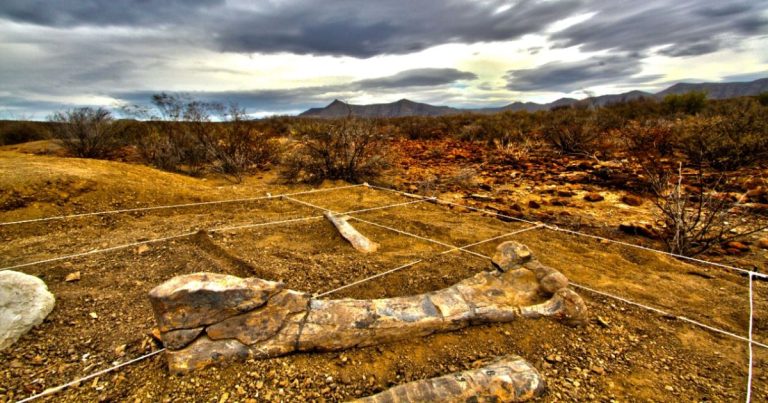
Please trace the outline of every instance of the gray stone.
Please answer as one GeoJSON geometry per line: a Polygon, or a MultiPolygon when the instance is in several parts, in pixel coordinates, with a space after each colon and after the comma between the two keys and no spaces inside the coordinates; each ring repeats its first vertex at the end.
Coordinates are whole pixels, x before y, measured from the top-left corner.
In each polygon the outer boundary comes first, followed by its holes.
{"type": "Polygon", "coordinates": [[[0,272],[0,351],[10,346],[31,329],[43,322],[55,306],[55,298],[48,290],[46,284],[37,277],[14,271],[7,270],[0,272]]]}

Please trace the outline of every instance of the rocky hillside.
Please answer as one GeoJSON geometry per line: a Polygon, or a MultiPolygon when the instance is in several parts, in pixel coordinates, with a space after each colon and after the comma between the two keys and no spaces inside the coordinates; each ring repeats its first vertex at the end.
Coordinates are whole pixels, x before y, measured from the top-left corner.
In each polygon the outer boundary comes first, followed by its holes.
{"type": "Polygon", "coordinates": [[[723,99],[744,96],[752,96],[768,91],[768,77],[749,82],[699,83],[678,83],[666,89],[656,93],[652,93],[635,90],[619,94],[610,94],[578,100],[573,98],[562,98],[550,103],[542,104],[531,102],[514,102],[504,106],[475,109],[463,109],[419,103],[404,99],[391,103],[363,105],[357,105],[345,103],[337,99],[325,107],[319,108],[312,108],[304,112],[299,116],[322,117],[341,117],[351,115],[364,117],[438,116],[465,112],[484,113],[495,113],[505,111],[518,111],[525,110],[531,112],[582,103],[600,106],[620,102],[625,102],[642,98],[661,98],[670,94],[680,94],[695,91],[705,91],[710,99],[723,99]]]}

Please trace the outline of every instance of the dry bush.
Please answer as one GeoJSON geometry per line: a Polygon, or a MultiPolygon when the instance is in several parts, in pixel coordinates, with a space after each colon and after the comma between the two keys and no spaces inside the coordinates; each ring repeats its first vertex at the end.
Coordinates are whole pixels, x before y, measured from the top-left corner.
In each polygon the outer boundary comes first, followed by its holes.
{"type": "Polygon", "coordinates": [[[23,120],[13,120],[9,121],[0,121],[0,145],[8,145],[17,144],[49,138],[51,134],[50,128],[54,125],[48,122],[38,122],[23,120]]]}
{"type": "Polygon", "coordinates": [[[374,180],[392,166],[388,146],[389,134],[369,120],[349,117],[332,121],[300,121],[295,128],[298,138],[296,146],[283,162],[282,178],[292,182],[306,182],[315,183],[327,179],[339,179],[355,183],[374,180]]]}
{"type": "Polygon", "coordinates": [[[717,245],[743,237],[762,230],[767,226],[754,218],[747,216],[736,208],[737,201],[718,191],[726,185],[724,175],[708,183],[702,170],[696,170],[695,174],[696,186],[687,186],[683,183],[684,177],[681,164],[675,177],[668,173],[654,181],[653,188],[655,195],[654,202],[657,208],[657,223],[660,227],[659,236],[670,252],[687,256],[694,256],[702,253],[717,245]]]}
{"type": "Polygon", "coordinates": [[[242,174],[254,168],[278,161],[280,153],[280,145],[277,139],[272,135],[255,127],[246,118],[245,110],[234,104],[229,107],[226,121],[216,125],[216,137],[212,143],[208,145],[215,169],[223,174],[230,175],[238,181],[242,180],[242,174]]]}
{"type": "Polygon", "coordinates": [[[595,115],[593,111],[585,108],[565,108],[551,111],[548,116],[543,128],[543,134],[545,139],[560,152],[564,154],[588,154],[594,151],[595,143],[599,136],[596,125],[595,115]]]}
{"type": "Polygon", "coordinates": [[[52,136],[60,141],[69,152],[78,157],[91,158],[103,158],[108,156],[117,145],[119,134],[120,125],[116,124],[110,112],[102,108],[83,107],[61,112],[57,112],[49,118],[54,124],[51,128],[52,136]]]}
{"type": "Polygon", "coordinates": [[[720,103],[706,116],[689,117],[682,121],[681,126],[682,132],[681,145],[688,158],[697,165],[705,165],[721,171],[732,170],[753,165],[768,158],[768,109],[752,98],[741,98],[730,102],[720,103]]]}
{"type": "Polygon", "coordinates": [[[422,139],[426,140],[440,138],[448,135],[448,126],[445,119],[432,117],[420,116],[410,116],[390,120],[391,124],[395,127],[398,133],[412,140],[422,139]]]}
{"type": "Polygon", "coordinates": [[[669,115],[677,115],[681,114],[690,115],[695,115],[703,111],[707,104],[707,96],[706,92],[700,91],[692,91],[684,94],[670,94],[665,96],[661,103],[662,110],[669,115]]]}
{"type": "Polygon", "coordinates": [[[133,135],[133,142],[145,161],[161,169],[193,175],[200,175],[207,171],[217,172],[228,176],[240,182],[242,175],[252,169],[278,160],[280,148],[279,144],[272,133],[287,131],[285,119],[274,119],[266,122],[259,127],[247,119],[246,111],[234,103],[225,108],[222,104],[211,102],[203,102],[184,95],[160,93],[152,96],[153,109],[147,110],[138,109],[127,112],[133,115],[150,120],[133,135]]]}

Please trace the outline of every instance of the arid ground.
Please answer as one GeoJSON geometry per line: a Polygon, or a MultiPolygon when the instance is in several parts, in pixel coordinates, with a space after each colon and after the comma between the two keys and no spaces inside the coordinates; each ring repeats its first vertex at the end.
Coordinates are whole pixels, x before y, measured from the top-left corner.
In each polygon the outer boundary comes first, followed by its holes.
{"type": "MultiPolygon", "coordinates": [[[[0,266],[4,267],[182,234],[191,234],[163,241],[14,269],[41,277],[56,297],[56,306],[45,322],[0,354],[0,401],[14,401],[161,348],[151,334],[155,323],[147,297],[149,289],[176,275],[204,271],[284,281],[290,289],[320,292],[423,258],[425,262],[327,297],[375,298],[408,295],[442,288],[489,267],[489,261],[463,252],[436,255],[448,247],[360,222],[352,222],[362,233],[382,245],[378,253],[363,255],[354,251],[321,216],[322,211],[279,198],[254,200],[0,226],[0,266]],[[226,230],[232,227],[315,216],[289,223],[226,230]],[[79,281],[64,281],[73,272],[81,272],[79,281]],[[210,235],[193,234],[205,228],[210,235]]],[[[588,324],[574,328],[546,319],[480,326],[392,344],[333,353],[309,353],[202,370],[186,376],[169,376],[161,354],[42,399],[53,401],[342,401],[379,392],[393,385],[470,368],[501,354],[519,354],[544,374],[549,390],[542,401],[744,401],[747,389],[748,350],[745,342],[578,288],[590,310],[588,324]]],[[[621,201],[634,174],[619,161],[602,162],[564,158],[544,165],[533,158],[524,166],[486,162],[480,150],[447,141],[401,141],[401,173],[386,180],[391,187],[555,225],[561,225],[637,244],[661,247],[650,240],[617,231],[620,222],[648,220],[652,207],[648,201],[633,207],[621,201]],[[584,181],[584,174],[593,178],[605,168],[613,173],[602,181],[584,181]],[[583,199],[587,193],[599,193],[605,200],[590,202],[583,199]]],[[[0,150],[0,222],[106,210],[230,199],[253,198],[306,191],[310,187],[281,185],[273,172],[250,176],[237,185],[216,177],[196,179],[127,163],[24,154],[41,145],[0,150]]],[[[575,283],[620,296],[744,336],[748,335],[748,277],[725,269],[689,263],[654,253],[541,228],[506,237],[527,244],[539,259],[563,272],[575,283]]],[[[424,202],[360,213],[353,216],[459,247],[531,226],[523,223],[446,204],[424,202]]],[[[298,199],[340,212],[386,206],[414,200],[396,193],[338,182],[324,182],[319,188],[346,188],[296,195],[298,199]]],[[[744,242],[746,249],[727,254],[722,249],[702,258],[764,272],[768,256],[758,245],[763,232],[744,242]]],[[[754,281],[754,340],[768,344],[768,281],[754,281]]],[[[768,350],[754,345],[752,401],[768,401],[768,350]]],[[[471,247],[475,251],[490,256],[500,240],[471,247]]]]}

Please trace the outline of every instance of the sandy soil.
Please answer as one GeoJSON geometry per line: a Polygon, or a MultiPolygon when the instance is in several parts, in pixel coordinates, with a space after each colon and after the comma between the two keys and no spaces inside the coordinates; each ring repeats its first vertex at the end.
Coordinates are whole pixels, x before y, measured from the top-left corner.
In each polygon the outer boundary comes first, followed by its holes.
{"type": "MultiPolygon", "coordinates": [[[[577,289],[589,304],[591,321],[576,329],[544,319],[483,326],[392,344],[337,353],[309,353],[207,369],[185,376],[168,375],[162,354],[59,393],[47,400],[64,401],[341,401],[374,393],[396,384],[473,367],[488,358],[513,352],[529,360],[545,375],[550,389],[542,401],[740,401],[746,396],[747,350],[744,342],[577,289]]],[[[361,286],[348,288],[329,297],[375,298],[414,294],[445,287],[488,267],[488,261],[463,252],[436,255],[447,247],[360,222],[352,222],[363,233],[382,245],[378,254],[360,255],[341,239],[329,222],[317,217],[300,222],[211,232],[209,236],[196,235],[17,269],[43,278],[57,298],[57,306],[45,322],[0,354],[0,401],[13,401],[160,348],[150,335],[155,324],[146,295],[151,288],[177,274],[207,271],[282,280],[292,289],[321,292],[424,257],[427,261],[361,286]],[[80,270],[81,281],[65,282],[66,275],[80,270]]],[[[237,185],[216,179],[200,180],[161,172],[145,167],[111,162],[22,155],[14,152],[0,152],[0,222],[107,209],[261,196],[306,190],[278,185],[268,173],[237,185]]],[[[528,245],[541,260],[563,272],[576,283],[620,295],[746,336],[748,317],[747,278],[718,269],[692,265],[652,253],[537,228],[511,237],[528,245]]],[[[40,223],[0,226],[0,266],[4,267],[133,242],[216,228],[314,216],[322,212],[287,200],[271,199],[238,203],[89,217],[40,223]]],[[[430,203],[360,213],[357,217],[453,245],[464,245],[525,228],[527,224],[500,221],[496,217],[430,203]]],[[[340,212],[409,201],[398,194],[359,187],[342,190],[301,195],[295,198],[340,212]]],[[[768,282],[755,282],[755,339],[768,344],[768,282]]],[[[754,347],[753,401],[768,401],[768,350],[754,347]]],[[[500,240],[471,248],[490,255],[500,240]]],[[[324,187],[343,186],[327,182],[324,187]]]]}

